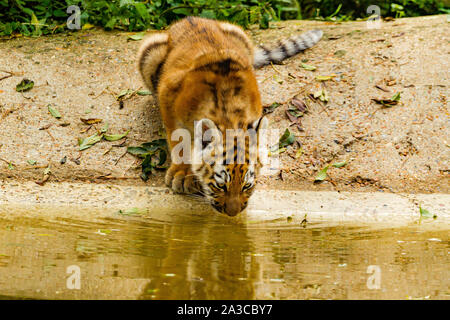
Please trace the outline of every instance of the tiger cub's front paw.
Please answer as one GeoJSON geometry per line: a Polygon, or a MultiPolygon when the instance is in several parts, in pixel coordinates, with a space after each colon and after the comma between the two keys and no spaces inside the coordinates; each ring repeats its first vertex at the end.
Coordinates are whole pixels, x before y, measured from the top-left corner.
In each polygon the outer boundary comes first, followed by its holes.
{"type": "Polygon", "coordinates": [[[183,193],[190,194],[199,192],[198,185],[196,178],[192,172],[189,165],[178,165],[172,164],[168,170],[165,177],[165,182],[167,186],[173,188],[171,189],[177,193],[183,193]]]}

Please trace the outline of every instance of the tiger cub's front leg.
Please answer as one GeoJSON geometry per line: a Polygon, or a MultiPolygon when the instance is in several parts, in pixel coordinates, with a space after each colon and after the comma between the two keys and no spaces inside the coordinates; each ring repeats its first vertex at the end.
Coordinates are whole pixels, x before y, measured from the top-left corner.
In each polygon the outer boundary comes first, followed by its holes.
{"type": "Polygon", "coordinates": [[[166,185],[176,192],[190,194],[199,192],[200,190],[198,182],[191,169],[191,165],[187,164],[176,164],[172,163],[170,167],[166,173],[165,180],[166,185]]]}

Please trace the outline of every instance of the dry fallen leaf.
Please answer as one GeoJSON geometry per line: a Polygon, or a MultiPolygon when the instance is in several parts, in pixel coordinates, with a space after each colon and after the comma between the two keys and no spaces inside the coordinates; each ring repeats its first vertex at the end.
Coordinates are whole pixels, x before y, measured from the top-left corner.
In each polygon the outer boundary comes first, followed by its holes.
{"type": "Polygon", "coordinates": [[[86,118],[80,118],[81,121],[85,124],[89,125],[101,123],[103,121],[102,119],[92,118],[84,119],[86,118]]]}

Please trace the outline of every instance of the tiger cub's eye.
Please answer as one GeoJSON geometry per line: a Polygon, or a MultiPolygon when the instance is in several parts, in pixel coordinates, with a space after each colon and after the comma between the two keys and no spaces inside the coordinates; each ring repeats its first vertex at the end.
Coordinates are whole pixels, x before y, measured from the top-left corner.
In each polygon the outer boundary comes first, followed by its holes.
{"type": "Polygon", "coordinates": [[[243,187],[242,191],[243,190],[244,191],[250,189],[253,185],[250,183],[246,183],[243,187]]]}

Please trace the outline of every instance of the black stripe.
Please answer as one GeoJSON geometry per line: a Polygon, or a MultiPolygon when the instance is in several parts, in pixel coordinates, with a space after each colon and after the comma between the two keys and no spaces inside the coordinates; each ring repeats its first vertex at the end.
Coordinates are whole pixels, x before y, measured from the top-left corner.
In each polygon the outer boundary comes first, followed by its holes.
{"type": "Polygon", "coordinates": [[[289,57],[288,51],[285,44],[281,42],[279,42],[279,47],[283,53],[283,58],[281,59],[282,61],[285,57],[289,57]]]}
{"type": "Polygon", "coordinates": [[[197,25],[196,24],[193,20],[193,17],[191,16],[189,16],[185,19],[193,26],[197,25]]]}
{"type": "Polygon", "coordinates": [[[270,61],[270,53],[271,51],[264,46],[261,46],[261,48],[264,52],[265,56],[267,56],[270,61]]]}
{"type": "Polygon", "coordinates": [[[155,48],[160,46],[162,45],[166,45],[167,43],[167,41],[163,42],[157,42],[153,43],[146,48],[141,56],[141,60],[140,61],[139,66],[141,74],[142,74],[143,69],[145,61],[146,61],[146,57],[149,55],[150,51],[154,50],[155,48]]]}
{"type": "Polygon", "coordinates": [[[304,50],[308,48],[308,45],[307,47],[306,43],[302,37],[301,41],[302,47],[301,45],[301,50],[304,50]]]}
{"type": "Polygon", "coordinates": [[[235,72],[241,70],[240,64],[236,61],[232,59],[228,58],[221,61],[211,63],[203,65],[195,69],[197,71],[209,71],[218,74],[222,74],[226,75],[230,73],[231,72],[235,72]]]}
{"type": "Polygon", "coordinates": [[[150,76],[153,87],[153,90],[157,91],[158,83],[159,83],[160,75],[162,68],[165,62],[165,60],[163,60],[157,67],[155,71],[155,73],[150,76]]]}
{"type": "Polygon", "coordinates": [[[296,53],[299,53],[301,50],[298,45],[296,41],[294,39],[291,38],[287,40],[292,43],[294,47],[296,53]]]}

